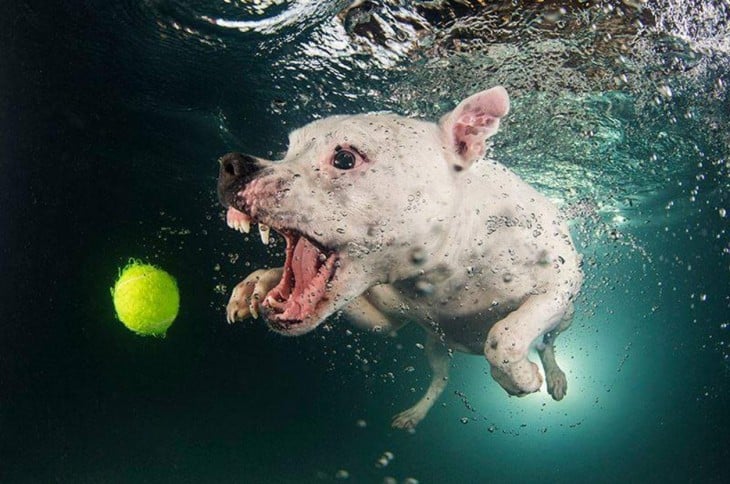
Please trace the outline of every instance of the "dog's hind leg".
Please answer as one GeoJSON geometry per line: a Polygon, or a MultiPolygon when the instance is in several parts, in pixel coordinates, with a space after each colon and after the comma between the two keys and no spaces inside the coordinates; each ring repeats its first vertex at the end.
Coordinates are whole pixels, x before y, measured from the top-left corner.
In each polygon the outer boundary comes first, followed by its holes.
{"type": "Polygon", "coordinates": [[[567,380],[565,374],[558,365],[555,358],[554,347],[554,341],[559,334],[570,326],[574,313],[573,305],[571,304],[558,327],[544,335],[542,343],[537,345],[537,350],[544,369],[547,388],[548,393],[557,401],[561,400],[567,394],[567,380]]]}
{"type": "Polygon", "coordinates": [[[426,342],[425,351],[430,366],[432,371],[432,376],[430,384],[424,396],[412,407],[396,415],[391,423],[394,428],[409,429],[414,428],[426,415],[443,391],[447,383],[450,361],[448,350],[438,338],[438,337],[430,333],[426,342]]]}

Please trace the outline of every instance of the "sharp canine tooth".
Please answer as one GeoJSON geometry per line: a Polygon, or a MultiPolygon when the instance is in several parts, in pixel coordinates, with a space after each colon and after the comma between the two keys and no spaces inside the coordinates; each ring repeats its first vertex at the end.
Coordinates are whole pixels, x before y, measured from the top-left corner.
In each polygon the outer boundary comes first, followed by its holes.
{"type": "Polygon", "coordinates": [[[268,245],[269,244],[270,232],[270,228],[266,225],[262,223],[259,223],[259,230],[261,238],[261,240],[264,245],[268,245]]]}

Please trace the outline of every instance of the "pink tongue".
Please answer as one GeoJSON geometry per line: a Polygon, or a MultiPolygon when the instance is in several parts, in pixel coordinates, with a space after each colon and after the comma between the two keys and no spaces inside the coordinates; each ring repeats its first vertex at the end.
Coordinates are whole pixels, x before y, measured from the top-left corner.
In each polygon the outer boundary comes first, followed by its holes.
{"type": "Polygon", "coordinates": [[[294,250],[291,264],[296,283],[293,292],[293,296],[298,296],[302,294],[304,290],[308,288],[311,281],[317,275],[319,263],[320,251],[303,236],[299,238],[294,250]]]}

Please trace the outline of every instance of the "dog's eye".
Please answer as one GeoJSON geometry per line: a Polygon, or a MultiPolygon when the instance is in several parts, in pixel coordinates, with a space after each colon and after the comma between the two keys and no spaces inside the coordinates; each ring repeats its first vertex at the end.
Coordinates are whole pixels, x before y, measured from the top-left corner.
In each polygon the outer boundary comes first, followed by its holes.
{"type": "Polygon", "coordinates": [[[334,167],[343,170],[348,170],[354,167],[356,163],[356,159],[355,155],[351,152],[344,149],[339,149],[336,153],[333,159],[332,164],[334,167]]]}

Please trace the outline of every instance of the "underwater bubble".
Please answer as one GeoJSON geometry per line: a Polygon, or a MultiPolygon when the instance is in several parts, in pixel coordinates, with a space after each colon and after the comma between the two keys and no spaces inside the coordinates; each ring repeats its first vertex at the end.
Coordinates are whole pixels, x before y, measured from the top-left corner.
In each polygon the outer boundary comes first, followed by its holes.
{"type": "Polygon", "coordinates": [[[394,455],[393,453],[389,451],[385,451],[376,462],[375,466],[379,468],[381,468],[385,467],[394,459],[394,455]]]}
{"type": "Polygon", "coordinates": [[[367,423],[364,419],[360,419],[356,421],[356,426],[359,428],[365,428],[367,427],[367,423]]]}
{"type": "Polygon", "coordinates": [[[657,87],[657,92],[658,90],[659,94],[668,99],[672,97],[672,92],[669,86],[664,85],[657,87]]]}
{"type": "Polygon", "coordinates": [[[348,471],[343,469],[341,469],[336,472],[335,477],[337,479],[348,479],[350,476],[348,471]]]}
{"type": "Polygon", "coordinates": [[[718,211],[720,217],[725,218],[727,214],[727,212],[725,208],[720,208],[718,211]]]}
{"type": "Polygon", "coordinates": [[[462,424],[467,424],[469,421],[470,420],[466,417],[462,417],[460,420],[462,424]]]}

